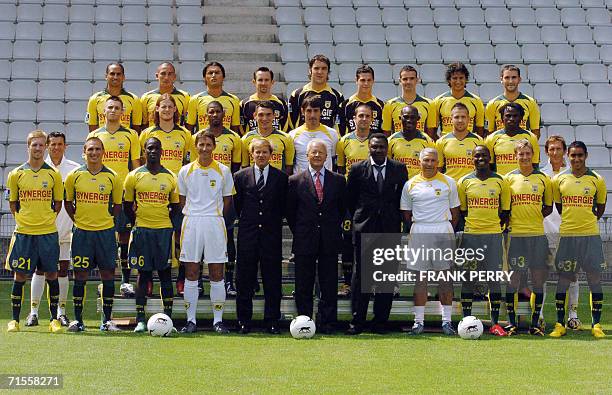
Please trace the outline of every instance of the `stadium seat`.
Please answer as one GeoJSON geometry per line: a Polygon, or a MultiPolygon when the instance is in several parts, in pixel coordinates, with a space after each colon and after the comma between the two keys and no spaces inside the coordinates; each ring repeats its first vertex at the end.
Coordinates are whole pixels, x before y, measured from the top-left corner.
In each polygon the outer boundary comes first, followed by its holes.
{"type": "Polygon", "coordinates": [[[26,121],[15,121],[11,122],[8,126],[8,143],[15,142],[25,142],[25,138],[29,132],[33,130],[37,127],[34,121],[35,117],[33,117],[32,120],[26,121]]]}
{"type": "Polygon", "coordinates": [[[604,147],[599,147],[595,146],[588,148],[588,165],[596,167],[599,166],[606,166],[606,167],[610,165],[610,154],[608,148],[604,147]]]}
{"type": "MultiPolygon", "coordinates": [[[[178,40],[180,43],[187,42],[202,42],[204,37],[203,29],[201,25],[193,24],[184,24],[179,26],[178,25],[177,34],[178,40]]],[[[279,34],[283,28],[282,26],[279,30],[279,34]]],[[[300,27],[303,31],[303,27],[300,27]]],[[[303,36],[301,42],[303,42],[303,36]]],[[[164,24],[160,26],[165,26],[164,24]]]]}
{"type": "Polygon", "coordinates": [[[373,92],[376,97],[384,101],[386,101],[394,97],[398,96],[399,93],[398,88],[395,84],[391,83],[386,83],[376,83],[373,87],[373,92]]]}
{"type": "Polygon", "coordinates": [[[126,80],[125,85],[126,90],[133,92],[138,95],[143,93],[149,91],[149,85],[144,81],[126,80]]]}
{"type": "Polygon", "coordinates": [[[557,135],[563,137],[566,142],[571,142],[575,140],[574,126],[567,125],[550,125],[546,128],[547,130],[547,138],[553,135],[557,135]]]}
{"type": "MultiPolygon", "coordinates": [[[[168,24],[157,24],[151,24],[148,29],[147,41],[150,43],[153,42],[162,42],[166,43],[174,40],[174,31],[172,25],[168,24]]],[[[202,39],[203,35],[200,36],[200,42],[202,39]]],[[[182,26],[187,26],[186,24],[182,26]]]]}
{"type": "Polygon", "coordinates": [[[330,25],[330,11],[325,7],[307,7],[304,12],[304,24],[308,26],[313,25],[330,25]]]}
{"type": "MultiPolygon", "coordinates": [[[[125,5],[125,3],[121,9],[121,21],[123,24],[128,23],[134,23],[143,24],[147,22],[147,10],[144,5],[125,5]]],[[[171,15],[170,17],[170,23],[171,21],[171,15]]]]}
{"type": "Polygon", "coordinates": [[[202,82],[191,81],[187,81],[181,83],[177,86],[178,88],[186,91],[192,94],[195,94],[201,92],[205,88],[202,83],[202,82]]]}
{"type": "Polygon", "coordinates": [[[411,25],[420,25],[418,24],[427,25],[433,25],[433,13],[431,9],[425,8],[409,8],[407,13],[408,23],[411,25]]]}
{"type": "Polygon", "coordinates": [[[0,43],[0,58],[8,60],[12,58],[13,46],[12,42],[8,40],[1,40],[0,43]]]}
{"type": "MultiPolygon", "coordinates": [[[[197,61],[193,62],[186,61],[179,64],[178,71],[179,77],[181,81],[202,81],[202,72],[203,68],[201,62],[197,61]]],[[[286,72],[287,67],[291,64],[288,64],[284,67],[286,72]]]]}
{"type": "Polygon", "coordinates": [[[487,8],[485,11],[485,20],[488,25],[510,24],[510,16],[509,12],[506,8],[498,7],[500,8],[494,7],[496,8],[487,8]]]}
{"type": "Polygon", "coordinates": [[[372,67],[375,73],[375,79],[377,83],[381,82],[382,83],[393,82],[392,66],[388,64],[374,63],[369,65],[372,67]]]}
{"type": "Polygon", "coordinates": [[[289,63],[285,64],[283,71],[285,81],[306,81],[308,78],[308,67],[306,63],[300,62],[298,63],[289,63]]]}
{"type": "Polygon", "coordinates": [[[471,44],[468,49],[468,53],[471,63],[475,64],[482,63],[495,63],[495,57],[494,50],[492,46],[487,44],[471,44]]]}
{"type": "Polygon", "coordinates": [[[611,124],[612,122],[612,103],[600,103],[596,105],[596,114],[598,122],[606,124],[611,124]]]}
{"type": "MultiPolygon", "coordinates": [[[[611,62],[612,64],[612,45],[602,45],[600,48],[600,52],[599,56],[600,60],[606,64],[610,65],[611,62]]],[[[610,72],[608,76],[612,75],[610,72]]]]}
{"type": "Polygon", "coordinates": [[[558,83],[578,83],[582,82],[580,75],[580,69],[578,65],[572,64],[560,64],[554,66],[554,72],[555,78],[558,83]]]}
{"type": "Polygon", "coordinates": [[[178,56],[181,61],[193,61],[200,60],[204,59],[205,50],[203,45],[199,43],[181,43],[178,48],[178,56]]]}
{"type": "Polygon", "coordinates": [[[66,63],[66,78],[68,81],[73,80],[93,80],[93,66],[91,62],[87,61],[72,60],[66,63]]]}
{"type": "Polygon", "coordinates": [[[82,122],[72,122],[67,125],[65,133],[66,133],[66,138],[68,143],[72,143],[80,145],[86,138],[89,132],[87,125],[82,122]]]}
{"type": "Polygon", "coordinates": [[[181,6],[176,9],[176,14],[178,25],[187,23],[202,24],[203,20],[202,13],[202,7],[198,5],[199,6],[181,6]]]}
{"type": "Polygon", "coordinates": [[[404,0],[404,5],[406,8],[417,7],[430,7],[430,4],[428,0],[404,0]]]}
{"type": "Polygon", "coordinates": [[[578,125],[575,129],[576,140],[582,141],[588,145],[603,145],[604,141],[602,137],[602,130],[600,126],[596,125],[578,125]]]}
{"type": "Polygon", "coordinates": [[[141,43],[137,42],[125,42],[121,44],[120,55],[121,61],[140,60],[146,59],[146,46],[141,43]]]}
{"type": "Polygon", "coordinates": [[[500,44],[495,46],[495,58],[498,63],[521,63],[522,61],[521,49],[517,45],[509,44],[500,44]]]}
{"type": "Polygon", "coordinates": [[[550,25],[541,27],[541,36],[543,44],[563,43],[567,43],[566,29],[561,26],[553,26],[550,25]]]}
{"type": "MultiPolygon", "coordinates": [[[[302,0],[301,2],[303,7],[305,8],[312,7],[323,7],[327,6],[327,4],[326,0],[302,0]]],[[[343,6],[347,6],[347,3],[350,7],[350,0],[349,2],[345,2],[343,6]]]]}
{"type": "Polygon", "coordinates": [[[608,73],[605,65],[599,64],[585,64],[580,67],[580,73],[582,81],[586,83],[597,82],[608,82],[608,73]]]}
{"type": "Polygon", "coordinates": [[[536,100],[541,103],[554,103],[560,101],[560,88],[557,84],[553,83],[539,83],[534,86],[534,95],[536,100]]]}
{"type": "Polygon", "coordinates": [[[546,46],[542,44],[524,44],[521,50],[523,59],[526,63],[530,64],[537,63],[548,63],[547,50],[546,46]]]}
{"type": "MultiPolygon", "coordinates": [[[[43,24],[42,33],[42,41],[64,41],[64,42],[68,40],[68,26],[66,23],[58,22],[47,22],[43,24]]],[[[1,34],[4,34],[0,32],[0,38],[2,38],[1,34]]],[[[0,26],[0,30],[3,28],[0,26]]],[[[14,27],[13,32],[14,34],[14,27]]]]}
{"type": "Polygon", "coordinates": [[[490,44],[490,39],[489,30],[486,26],[482,25],[473,25],[464,27],[464,37],[466,44],[490,44]]]}
{"type": "Polygon", "coordinates": [[[82,80],[75,80],[73,81],[67,81],[65,87],[65,97],[67,101],[74,100],[82,100],[85,98],[89,98],[93,93],[93,85],[90,81],[82,80]]]}
{"type": "MultiPolygon", "coordinates": [[[[8,138],[8,124],[4,122],[0,122],[0,144],[4,144],[7,142],[8,138]]],[[[1,159],[0,162],[1,164],[1,159]]]]}
{"type": "Polygon", "coordinates": [[[9,119],[9,104],[6,100],[2,100],[1,102],[0,100],[0,121],[8,121],[9,119]]]}
{"type": "Polygon", "coordinates": [[[406,44],[390,44],[388,48],[389,59],[391,63],[395,63],[414,62],[415,57],[414,56],[414,49],[412,45],[406,44]]]}
{"type": "Polygon", "coordinates": [[[411,29],[407,26],[389,26],[385,28],[386,40],[388,44],[403,44],[411,42],[411,29]]]}
{"type": "Polygon", "coordinates": [[[39,54],[41,60],[62,60],[66,59],[66,44],[61,41],[43,41],[40,45],[40,56],[39,54]]]}
{"type": "Polygon", "coordinates": [[[555,82],[555,78],[553,76],[553,66],[544,64],[534,64],[528,66],[529,76],[529,81],[532,83],[551,82],[555,82]]]}
{"type": "Polygon", "coordinates": [[[339,43],[359,43],[359,30],[356,26],[344,25],[340,25],[333,28],[332,34],[334,43],[338,44],[339,43]]]}
{"type": "Polygon", "coordinates": [[[40,41],[42,37],[42,25],[37,22],[21,22],[16,25],[16,29],[15,38],[17,40],[31,40],[40,41]]]}
{"type": "MultiPolygon", "coordinates": [[[[331,62],[335,62],[334,46],[328,43],[319,43],[317,44],[310,44],[308,47],[308,58],[312,58],[314,56],[318,54],[322,54],[328,57],[331,62]]],[[[357,44],[353,44],[357,49],[354,51],[361,52],[357,44]]]]}
{"type": "Polygon", "coordinates": [[[87,105],[87,100],[80,101],[78,100],[73,100],[66,103],[65,110],[65,121],[69,123],[70,122],[83,122],[85,116],[87,105]]]}
{"type": "Polygon", "coordinates": [[[306,46],[303,44],[294,43],[296,44],[287,44],[281,45],[281,58],[283,62],[307,62],[307,53],[306,46]]]}
{"type": "MultiPolygon", "coordinates": [[[[143,81],[151,79],[155,80],[154,79],[154,72],[149,75],[147,64],[142,62],[142,60],[136,60],[134,61],[122,61],[123,67],[124,65],[127,80],[138,80],[143,81]]],[[[153,65],[150,65],[154,70],[157,66],[157,64],[153,65]]],[[[140,59],[144,59],[144,56],[140,59]]]]}
{"type": "Polygon", "coordinates": [[[120,44],[113,42],[95,42],[94,45],[94,60],[98,61],[103,60],[111,61],[116,60],[120,58],[120,44]]]}
{"type": "Polygon", "coordinates": [[[367,7],[362,8],[357,8],[356,13],[356,21],[358,26],[367,25],[377,25],[377,26],[381,25],[382,21],[381,11],[376,8],[367,7]]]}
{"type": "Polygon", "coordinates": [[[489,34],[492,44],[507,44],[512,43],[512,44],[516,43],[515,30],[512,26],[508,25],[495,25],[490,28],[489,34]]]}
{"type": "Polygon", "coordinates": [[[453,61],[467,62],[469,61],[468,54],[468,50],[466,46],[462,44],[443,44],[442,47],[442,56],[443,62],[448,63],[455,62],[453,61]]]}
{"type": "Polygon", "coordinates": [[[605,125],[603,128],[603,136],[604,140],[608,146],[612,146],[612,125],[605,125]]]}
{"type": "Polygon", "coordinates": [[[38,78],[38,63],[33,60],[17,60],[12,63],[12,71],[11,78],[14,79],[33,79],[33,80],[38,78]]]}
{"type": "Polygon", "coordinates": [[[441,83],[430,83],[426,85],[425,84],[425,88],[424,92],[425,96],[432,99],[439,95],[448,90],[448,85],[441,83]]]}
{"type": "MultiPolygon", "coordinates": [[[[36,118],[38,122],[64,122],[64,103],[57,101],[42,101],[37,104],[37,116],[36,118]]],[[[83,119],[83,115],[85,112],[86,106],[81,108],[81,119],[83,119]]]]}
{"type": "Polygon", "coordinates": [[[567,39],[570,44],[580,44],[584,43],[593,44],[593,34],[591,30],[588,26],[569,26],[567,29],[567,39]]]}
{"type": "Polygon", "coordinates": [[[551,63],[555,64],[556,63],[573,63],[574,61],[573,55],[573,51],[571,46],[567,44],[550,44],[548,47],[548,57],[551,63]]]}
{"type": "MultiPolygon", "coordinates": [[[[3,149],[0,153],[0,158],[3,157],[5,158],[5,162],[7,166],[15,166],[20,165],[25,162],[24,158],[25,159],[27,155],[27,147],[26,143],[16,143],[10,144],[6,147],[6,154],[3,149]]],[[[4,146],[1,147],[4,148],[4,146]]]]}
{"type": "MultiPolygon", "coordinates": [[[[599,50],[597,46],[593,44],[576,44],[573,49],[574,53],[574,58],[576,62],[580,64],[589,63],[599,63],[600,61],[599,50]]],[[[606,61],[602,59],[604,62],[606,61]]]]}
{"type": "MultiPolygon", "coordinates": [[[[63,81],[53,80],[46,80],[38,82],[37,100],[64,100],[64,95],[65,89],[63,81]]],[[[28,92],[31,98],[31,92],[28,92]]]]}
{"type": "Polygon", "coordinates": [[[548,25],[557,25],[561,24],[561,19],[559,10],[555,8],[535,8],[536,20],[537,24],[541,26],[548,25]]]}
{"type": "Polygon", "coordinates": [[[596,44],[612,44],[612,26],[595,26],[593,33],[593,37],[596,44]]]}
{"type": "Polygon", "coordinates": [[[586,25],[586,17],[585,19],[586,14],[584,10],[580,8],[562,8],[561,11],[561,21],[564,26],[577,25],[586,25]]]}
{"type": "Polygon", "coordinates": [[[16,20],[17,16],[17,6],[14,4],[0,4],[0,20],[4,21],[13,22],[16,20]]]}
{"type": "MultiPolygon", "coordinates": [[[[305,30],[303,26],[293,25],[283,25],[278,28],[278,32],[279,42],[284,43],[303,43],[306,34],[308,42],[328,42],[332,40],[331,35],[331,28],[327,26],[315,26],[309,27],[305,30]]],[[[187,25],[196,27],[196,25],[187,25]]]]}
{"type": "Polygon", "coordinates": [[[500,84],[498,83],[483,83],[485,84],[481,84],[479,90],[481,99],[482,99],[485,105],[491,98],[495,97],[501,93],[500,90],[500,84]]]}
{"type": "Polygon", "coordinates": [[[90,23],[71,23],[69,26],[69,32],[68,34],[69,42],[80,41],[93,42],[95,36],[94,29],[94,25],[90,23]]]}
{"type": "Polygon", "coordinates": [[[12,100],[22,100],[35,99],[36,89],[37,91],[37,85],[34,80],[26,79],[16,80],[11,81],[9,89],[9,98],[12,100]]]}
{"type": "Polygon", "coordinates": [[[459,16],[460,24],[464,26],[467,25],[485,25],[484,13],[482,9],[478,8],[463,8],[459,10],[459,16]]]}
{"type": "Polygon", "coordinates": [[[1,22],[0,23],[0,40],[9,40],[11,41],[15,39],[15,37],[16,25],[12,22],[3,21],[1,22]]]}
{"type": "MultiPolygon", "coordinates": [[[[353,0],[353,5],[357,10],[361,7],[379,7],[378,0],[353,0]]],[[[329,2],[328,0],[328,5],[333,6],[331,5],[335,5],[330,2],[334,0],[330,0],[329,2]]],[[[343,1],[341,0],[335,0],[335,2],[339,3],[343,1]]]]}
{"type": "Polygon", "coordinates": [[[570,122],[567,118],[567,109],[565,105],[561,103],[544,103],[540,106],[541,114],[541,119],[544,124],[551,124],[555,123],[562,124],[567,124],[570,122]]]}
{"type": "Polygon", "coordinates": [[[356,70],[362,63],[342,63],[337,66],[339,82],[343,84],[348,83],[354,83],[356,78],[355,74],[356,70]]]}
{"type": "Polygon", "coordinates": [[[330,21],[332,26],[339,25],[356,25],[355,12],[352,8],[339,7],[335,7],[331,9],[330,16],[330,21]]]}
{"type": "Polygon", "coordinates": [[[33,59],[38,60],[40,53],[40,44],[35,41],[20,41],[16,40],[13,45],[12,59],[33,59]]]}
{"type": "Polygon", "coordinates": [[[132,23],[122,25],[120,31],[121,39],[122,43],[129,42],[136,42],[143,43],[147,42],[147,31],[148,29],[140,24],[132,23]]]}
{"type": "Polygon", "coordinates": [[[471,8],[469,7],[476,8],[480,8],[481,6],[479,0],[455,0],[456,5],[459,9],[464,8],[471,8]]]}
{"type": "Polygon", "coordinates": [[[612,91],[609,84],[603,83],[593,83],[588,86],[588,96],[590,100],[594,103],[612,103],[612,91]]]}
{"type": "Polygon", "coordinates": [[[446,68],[443,64],[423,64],[418,70],[419,77],[423,83],[427,83],[438,82],[444,79],[446,68]]]}
{"type": "Polygon", "coordinates": [[[387,48],[385,44],[364,44],[361,50],[362,58],[365,63],[388,63],[389,59],[388,58],[387,48]]]}
{"type": "Polygon", "coordinates": [[[561,85],[561,96],[562,100],[566,103],[585,103],[589,102],[587,95],[587,88],[584,84],[580,83],[569,83],[561,85]]]}
{"type": "MultiPolygon", "coordinates": [[[[147,61],[151,62],[155,62],[166,61],[174,58],[174,52],[173,48],[172,43],[160,42],[152,42],[152,43],[147,44],[146,54],[147,52],[147,61]]],[[[205,58],[204,57],[197,59],[201,61],[205,58]]],[[[182,60],[179,56],[179,60],[182,60]]]]}
{"type": "Polygon", "coordinates": [[[398,7],[404,7],[404,3],[402,1],[394,0],[378,0],[379,5],[384,8],[398,9],[398,7]]]}
{"type": "Polygon", "coordinates": [[[443,59],[442,58],[441,49],[439,45],[435,44],[419,44],[415,46],[415,51],[416,59],[418,63],[439,62],[443,59]]]}
{"type": "Polygon", "coordinates": [[[335,48],[335,58],[339,63],[344,62],[362,62],[361,51],[359,45],[355,44],[338,44],[335,48]]]}
{"type": "Polygon", "coordinates": [[[459,15],[458,11],[454,8],[446,7],[442,7],[440,8],[435,8],[433,14],[434,22],[437,26],[444,25],[459,25],[459,15]]]}
{"type": "Polygon", "coordinates": [[[463,44],[464,42],[463,31],[460,26],[456,25],[445,25],[439,27],[437,33],[438,39],[441,44],[463,44]]]}
{"type": "Polygon", "coordinates": [[[407,11],[402,8],[389,7],[382,10],[382,22],[385,26],[394,25],[406,25],[407,21],[407,11]]]}
{"type": "Polygon", "coordinates": [[[42,22],[43,14],[43,7],[39,4],[24,4],[20,3],[19,7],[17,9],[17,23],[26,22],[42,22]]]}
{"type": "Polygon", "coordinates": [[[93,60],[93,46],[91,43],[83,41],[79,42],[80,41],[70,41],[67,45],[67,59],[74,60],[93,60]]]}
{"type": "Polygon", "coordinates": [[[572,124],[576,124],[597,123],[593,106],[589,103],[570,103],[568,107],[568,116],[572,124]]]}
{"type": "Polygon", "coordinates": [[[414,26],[411,30],[411,34],[412,40],[414,44],[438,44],[437,33],[435,26],[417,25],[419,26],[414,26]]]}
{"type": "Polygon", "coordinates": [[[525,7],[519,7],[511,8],[510,13],[510,17],[511,21],[514,26],[535,25],[536,21],[535,13],[529,4],[525,7]]]}
{"type": "Polygon", "coordinates": [[[121,42],[121,26],[117,23],[97,23],[95,27],[95,43],[104,42],[121,42]]]}
{"type": "MultiPolygon", "coordinates": [[[[0,100],[5,101],[9,99],[9,89],[10,83],[8,80],[0,79],[0,100]]],[[[1,120],[0,123],[2,122],[1,120]]]]}
{"type": "MultiPolygon", "coordinates": [[[[586,12],[586,22],[591,26],[610,26],[610,16],[609,12],[602,11],[601,9],[595,8],[589,8],[586,12]]],[[[608,5],[608,10],[609,10],[611,5],[608,5]]]]}
{"type": "Polygon", "coordinates": [[[95,10],[95,23],[106,22],[110,22],[119,23],[121,19],[121,10],[118,6],[110,5],[98,5],[95,10]]]}
{"type": "MultiPolygon", "coordinates": [[[[474,64],[474,73],[472,77],[476,83],[490,82],[500,82],[500,70],[499,66],[492,64],[474,64]]],[[[523,80],[526,80],[525,76],[523,76],[523,80]]]]}
{"type": "Polygon", "coordinates": [[[542,43],[543,39],[541,37],[541,33],[540,29],[536,26],[530,25],[523,26],[516,26],[516,39],[518,44],[542,43]]]}
{"type": "Polygon", "coordinates": [[[385,32],[385,28],[381,26],[366,25],[359,28],[359,39],[362,44],[385,44],[386,40],[385,32]]]}
{"type": "Polygon", "coordinates": [[[275,14],[275,18],[277,25],[302,25],[302,10],[297,7],[277,7],[275,14]]]}
{"type": "Polygon", "coordinates": [[[172,23],[172,10],[170,4],[166,4],[168,5],[163,5],[149,6],[147,12],[147,22],[150,24],[165,24],[167,25],[172,23]]]}
{"type": "Polygon", "coordinates": [[[78,22],[82,22],[93,23],[95,19],[95,8],[91,5],[84,5],[72,4],[69,9],[69,20],[71,23],[78,22]]]}

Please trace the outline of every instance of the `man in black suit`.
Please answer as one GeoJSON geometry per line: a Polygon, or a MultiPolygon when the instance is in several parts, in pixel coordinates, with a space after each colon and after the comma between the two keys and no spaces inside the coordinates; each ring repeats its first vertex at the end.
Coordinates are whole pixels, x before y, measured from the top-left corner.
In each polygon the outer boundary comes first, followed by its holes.
{"type": "Polygon", "coordinates": [[[239,221],[237,241],[237,294],[236,305],[240,333],[249,334],[253,309],[252,299],[254,295],[253,285],[257,280],[258,264],[260,265],[265,299],[264,319],[267,331],[272,334],[279,334],[280,305],[282,293],[281,287],[282,275],[282,219],[285,207],[288,177],[285,173],[268,164],[274,148],[268,140],[256,137],[251,143],[249,149],[254,159],[254,165],[243,169],[236,173],[234,183],[236,193],[234,203],[239,221]]]}
{"type": "MultiPolygon", "coordinates": [[[[361,233],[399,233],[401,229],[401,223],[402,217],[399,209],[402,189],[408,178],[406,166],[400,162],[387,158],[388,148],[388,141],[383,133],[375,133],[370,136],[369,145],[369,158],[352,166],[349,173],[347,183],[347,204],[349,212],[353,215],[353,240],[355,248],[355,268],[353,272],[351,295],[353,317],[347,333],[353,335],[363,332],[371,293],[370,289],[362,290],[361,277],[361,233]]],[[[374,303],[374,318],[372,322],[372,330],[377,333],[385,332],[385,325],[388,320],[392,303],[393,294],[376,292],[374,303]]]]}
{"type": "Polygon", "coordinates": [[[295,300],[298,314],[312,317],[313,309],[313,289],[317,272],[320,294],[317,318],[318,333],[329,333],[333,331],[333,326],[337,319],[337,310],[338,256],[342,243],[340,226],[345,212],[345,177],[324,168],[327,152],[325,141],[318,139],[312,139],[307,146],[308,169],[289,177],[287,201],[287,219],[293,235],[292,251],[295,256],[295,300]]]}

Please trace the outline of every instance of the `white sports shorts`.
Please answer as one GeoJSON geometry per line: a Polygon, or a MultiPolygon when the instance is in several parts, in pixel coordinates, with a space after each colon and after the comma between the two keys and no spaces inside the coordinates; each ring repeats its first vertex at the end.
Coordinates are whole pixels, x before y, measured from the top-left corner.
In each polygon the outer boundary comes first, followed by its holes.
{"type": "Polygon", "coordinates": [[[412,250],[419,251],[417,258],[407,266],[408,270],[423,271],[434,270],[432,271],[447,270],[452,267],[452,262],[444,259],[444,255],[448,255],[449,250],[454,250],[456,245],[455,236],[454,231],[449,221],[437,223],[414,223],[411,228],[410,233],[410,237],[408,245],[412,250]]]}
{"type": "Polygon", "coordinates": [[[199,262],[203,259],[204,263],[225,263],[228,261],[227,252],[227,236],[225,224],[223,217],[213,216],[184,216],[181,229],[181,250],[179,259],[183,262],[199,262]]]}
{"type": "Polygon", "coordinates": [[[59,260],[62,261],[70,261],[71,259],[71,242],[60,242],[60,247],[59,260]]]}

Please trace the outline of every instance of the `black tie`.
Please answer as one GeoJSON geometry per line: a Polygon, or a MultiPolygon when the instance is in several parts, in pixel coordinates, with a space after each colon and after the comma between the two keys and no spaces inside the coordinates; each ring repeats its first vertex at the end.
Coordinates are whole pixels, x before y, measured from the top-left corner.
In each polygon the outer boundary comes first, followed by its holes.
{"type": "Polygon", "coordinates": [[[263,170],[259,169],[258,168],[260,175],[256,185],[258,191],[262,191],[265,185],[264,176],[263,170]]]}
{"type": "Polygon", "coordinates": [[[379,193],[382,193],[383,189],[384,181],[383,174],[382,172],[385,166],[386,165],[374,165],[377,171],[377,177],[376,181],[379,193]]]}

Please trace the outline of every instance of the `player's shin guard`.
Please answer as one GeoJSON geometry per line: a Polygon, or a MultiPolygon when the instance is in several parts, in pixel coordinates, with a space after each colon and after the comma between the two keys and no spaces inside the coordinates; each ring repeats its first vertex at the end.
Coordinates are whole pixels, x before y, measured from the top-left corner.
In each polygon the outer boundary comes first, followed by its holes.
{"type": "Polygon", "coordinates": [[[565,305],[566,293],[564,292],[557,292],[555,296],[555,302],[557,317],[557,322],[563,325],[565,324],[565,305]]]}
{"type": "Polygon", "coordinates": [[[568,311],[568,318],[577,318],[577,309],[579,297],[579,286],[578,281],[574,281],[569,284],[567,301],[568,311]]]}
{"type": "Polygon", "coordinates": [[[103,287],[102,291],[103,307],[103,323],[112,319],[112,315],[113,301],[115,291],[115,287],[114,280],[102,280],[103,287]]]}
{"type": "Polygon", "coordinates": [[[122,275],[122,283],[130,283],[131,269],[129,268],[128,261],[128,244],[120,244],[120,260],[122,275]]]}
{"type": "Polygon", "coordinates": [[[505,299],[506,307],[508,318],[509,323],[514,326],[516,326],[516,322],[515,301],[515,296],[516,294],[514,289],[509,287],[506,290],[505,299]]]}
{"type": "Polygon", "coordinates": [[[198,298],[198,280],[194,281],[186,279],[185,278],[184,299],[187,317],[187,321],[191,322],[196,323],[196,313],[198,298]]]}
{"type": "Polygon", "coordinates": [[[500,292],[489,292],[489,298],[490,308],[491,320],[493,325],[498,324],[499,318],[499,313],[501,302],[502,297],[500,292]]]}
{"type": "Polygon", "coordinates": [[[31,313],[37,315],[38,313],[39,307],[44,290],[45,286],[45,278],[44,274],[37,274],[36,272],[32,275],[31,284],[31,313]]]}
{"type": "Polygon", "coordinates": [[[223,312],[224,306],[226,299],[226,293],[224,285],[224,280],[219,281],[210,281],[210,298],[213,309],[213,314],[214,318],[213,320],[213,324],[222,321],[223,312]]]}
{"type": "Polygon", "coordinates": [[[21,308],[23,301],[23,288],[25,284],[25,281],[23,282],[14,281],[11,294],[12,315],[12,319],[19,322],[19,319],[21,308]]]}
{"type": "Polygon", "coordinates": [[[58,313],[57,317],[58,317],[67,313],[65,311],[67,299],[69,286],[69,281],[68,276],[64,277],[58,277],[59,289],[59,300],[58,313]]]}
{"type": "Polygon", "coordinates": [[[59,303],[59,283],[57,278],[53,280],[47,280],[48,288],[49,305],[50,315],[50,321],[56,320],[57,316],[58,309],[59,303]]]}
{"type": "Polygon", "coordinates": [[[164,313],[170,317],[172,316],[173,304],[173,296],[174,298],[173,289],[171,275],[171,268],[158,272],[158,276],[160,280],[160,286],[161,296],[164,312],[164,313]]]}
{"type": "Polygon", "coordinates": [[[543,289],[539,288],[533,288],[533,296],[534,302],[532,308],[531,323],[531,327],[534,328],[538,326],[538,323],[542,309],[544,297],[543,289]]]}
{"type": "Polygon", "coordinates": [[[600,323],[601,316],[603,303],[603,294],[602,289],[600,284],[596,284],[598,285],[592,287],[592,291],[590,295],[590,300],[592,319],[592,324],[593,326],[600,323]]]}
{"type": "Polygon", "coordinates": [[[136,304],[137,322],[145,322],[145,308],[147,300],[146,298],[147,288],[148,282],[152,280],[152,273],[150,272],[141,271],[138,275],[136,292],[135,298],[136,304]]]}
{"type": "Polygon", "coordinates": [[[79,322],[83,322],[82,313],[83,311],[83,307],[85,299],[85,286],[86,282],[81,280],[77,280],[75,279],[73,287],[73,300],[75,319],[79,322]]]}

